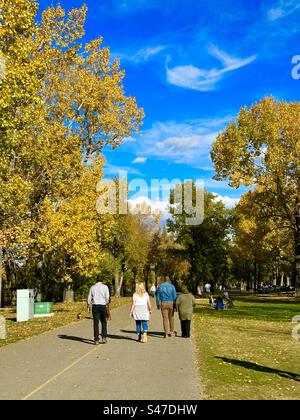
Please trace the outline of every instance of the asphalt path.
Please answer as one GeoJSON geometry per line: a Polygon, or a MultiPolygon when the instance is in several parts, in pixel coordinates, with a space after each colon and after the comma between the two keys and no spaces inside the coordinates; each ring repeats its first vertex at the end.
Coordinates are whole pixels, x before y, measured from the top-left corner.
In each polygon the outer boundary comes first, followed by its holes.
{"type": "MultiPolygon", "coordinates": [[[[124,306],[112,311],[112,319],[108,324],[108,344],[93,345],[92,320],[88,319],[1,348],[0,353],[0,400],[164,400],[201,400],[201,386],[194,359],[192,340],[179,337],[164,338],[161,313],[154,307],[150,323],[148,343],[138,343],[133,320],[129,316],[129,306],[124,306]]],[[[176,330],[180,333],[179,321],[176,313],[176,330]]]]}

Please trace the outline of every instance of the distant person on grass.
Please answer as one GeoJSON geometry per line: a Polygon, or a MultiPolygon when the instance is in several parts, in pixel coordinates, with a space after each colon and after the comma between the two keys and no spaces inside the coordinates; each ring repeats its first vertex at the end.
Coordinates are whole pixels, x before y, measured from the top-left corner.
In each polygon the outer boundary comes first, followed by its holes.
{"type": "Polygon", "coordinates": [[[136,331],[138,335],[138,342],[147,343],[148,327],[148,322],[150,318],[151,312],[151,305],[148,293],[146,292],[145,287],[143,283],[136,283],[136,290],[133,296],[132,307],[131,306],[130,316],[135,320],[136,324],[136,331]]]}
{"type": "Polygon", "coordinates": [[[156,294],[156,298],[157,308],[161,310],[163,321],[164,334],[164,338],[170,337],[172,336],[176,336],[176,333],[174,329],[174,304],[176,301],[177,296],[175,287],[171,283],[171,279],[167,276],[165,282],[160,285],[156,294]]]}
{"type": "Polygon", "coordinates": [[[99,344],[99,323],[101,320],[101,336],[102,338],[101,343],[104,344],[107,342],[107,306],[110,302],[110,298],[108,286],[107,286],[100,281],[97,281],[97,283],[91,287],[89,293],[87,301],[87,307],[89,312],[92,304],[93,323],[94,331],[94,341],[95,345],[99,344]]]}
{"type": "Polygon", "coordinates": [[[191,294],[186,286],[182,286],[181,294],[177,297],[176,304],[177,310],[181,324],[181,337],[186,338],[190,338],[190,334],[191,322],[193,314],[193,309],[195,305],[195,297],[191,294]]]}
{"type": "Polygon", "coordinates": [[[223,310],[224,306],[223,300],[221,296],[219,296],[216,298],[216,302],[215,309],[218,310],[223,310]]]}
{"type": "Polygon", "coordinates": [[[224,286],[221,297],[225,299],[223,300],[226,300],[226,302],[224,306],[224,309],[233,308],[234,306],[232,298],[229,295],[228,289],[227,291],[224,286]]]}
{"type": "Polygon", "coordinates": [[[204,286],[204,288],[206,295],[209,299],[210,296],[211,290],[211,285],[208,281],[204,286]]]}

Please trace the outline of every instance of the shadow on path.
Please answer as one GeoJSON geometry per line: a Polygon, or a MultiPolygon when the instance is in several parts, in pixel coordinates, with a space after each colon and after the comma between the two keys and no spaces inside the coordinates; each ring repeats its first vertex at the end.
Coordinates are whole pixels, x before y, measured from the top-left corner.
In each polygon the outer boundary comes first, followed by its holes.
{"type": "Polygon", "coordinates": [[[299,382],[300,382],[300,375],[296,373],[288,372],[256,364],[251,362],[233,359],[228,358],[224,357],[220,357],[216,356],[215,358],[234,365],[243,367],[247,369],[255,370],[255,371],[268,373],[277,375],[284,378],[293,380],[299,382]]]}
{"type": "MultiPolygon", "coordinates": [[[[150,331],[148,332],[148,336],[159,337],[164,337],[164,332],[150,331]]],[[[134,334],[136,335],[137,334],[136,331],[130,330],[121,330],[121,332],[125,333],[134,334]]]]}
{"type": "Polygon", "coordinates": [[[80,337],[65,335],[59,335],[57,336],[61,339],[74,341],[81,342],[87,344],[94,345],[94,340],[88,339],[87,339],[80,337]]]}
{"type": "MultiPolygon", "coordinates": [[[[129,337],[121,335],[110,334],[109,333],[107,337],[111,339],[122,340],[136,341],[136,339],[129,337]]],[[[121,331],[124,332],[126,331],[121,331]]]]}
{"type": "MultiPolygon", "coordinates": [[[[81,342],[87,344],[94,345],[94,340],[80,337],[64,335],[59,335],[57,336],[61,339],[74,341],[81,342]]],[[[125,336],[121,335],[109,334],[108,333],[107,338],[112,339],[119,339],[132,341],[136,341],[136,340],[130,337],[125,336]]]]}

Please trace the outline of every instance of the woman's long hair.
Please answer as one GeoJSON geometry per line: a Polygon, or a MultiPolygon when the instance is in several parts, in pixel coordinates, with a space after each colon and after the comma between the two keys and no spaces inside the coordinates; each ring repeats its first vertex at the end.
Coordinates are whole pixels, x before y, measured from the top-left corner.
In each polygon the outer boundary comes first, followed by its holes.
{"type": "Polygon", "coordinates": [[[146,291],[144,283],[136,283],[136,289],[135,291],[137,295],[142,296],[146,293],[146,291]]]}

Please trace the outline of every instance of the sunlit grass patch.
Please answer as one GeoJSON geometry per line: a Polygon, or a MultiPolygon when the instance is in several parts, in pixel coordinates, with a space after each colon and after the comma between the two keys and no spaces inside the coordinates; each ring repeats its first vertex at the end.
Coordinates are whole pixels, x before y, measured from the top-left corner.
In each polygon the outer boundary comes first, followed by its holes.
{"type": "Polygon", "coordinates": [[[300,304],[285,303],[253,302],[236,301],[234,309],[219,311],[211,310],[203,299],[196,307],[194,318],[194,330],[197,353],[197,361],[205,389],[206,399],[300,399],[300,340],[292,339],[292,318],[296,315],[300,315],[300,304]]]}

